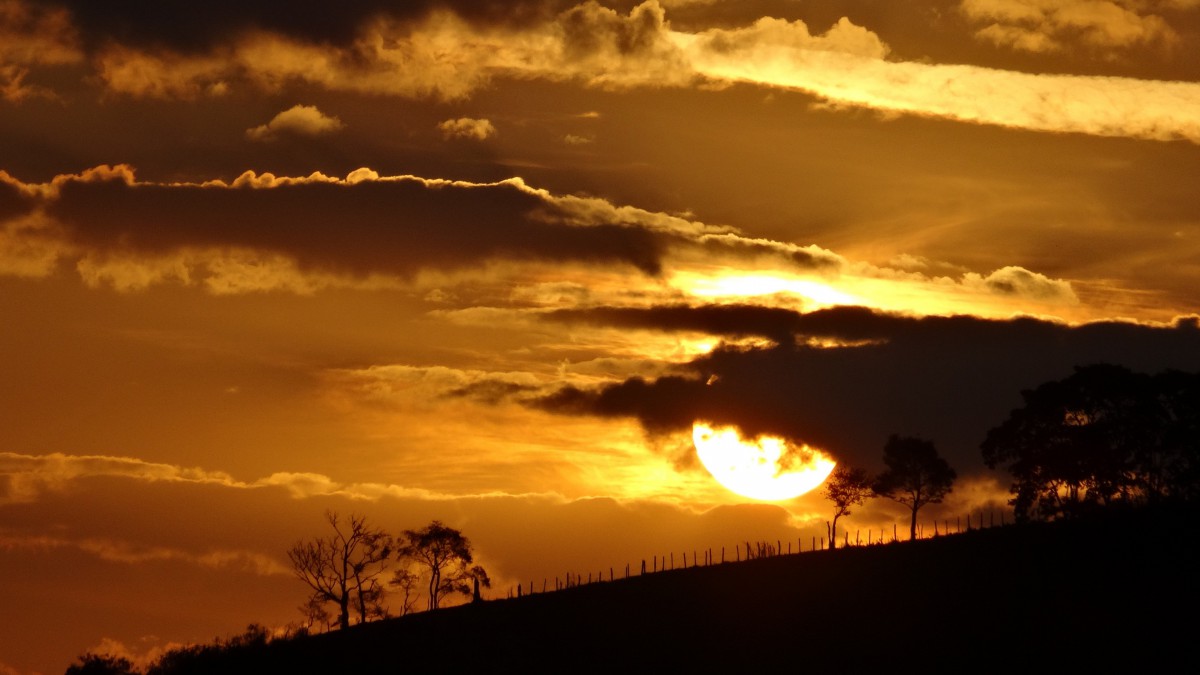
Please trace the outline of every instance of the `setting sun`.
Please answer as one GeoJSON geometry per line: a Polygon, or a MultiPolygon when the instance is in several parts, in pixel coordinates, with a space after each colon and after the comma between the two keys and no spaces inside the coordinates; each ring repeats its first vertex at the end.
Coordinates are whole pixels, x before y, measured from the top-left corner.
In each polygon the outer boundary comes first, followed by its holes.
{"type": "Polygon", "coordinates": [[[742,439],[737,429],[733,427],[714,428],[707,423],[696,422],[693,427],[693,441],[701,462],[717,481],[736,494],[764,501],[780,501],[794,498],[817,488],[833,470],[835,462],[825,454],[806,445],[796,446],[779,437],[761,436],[748,440],[742,439]]]}

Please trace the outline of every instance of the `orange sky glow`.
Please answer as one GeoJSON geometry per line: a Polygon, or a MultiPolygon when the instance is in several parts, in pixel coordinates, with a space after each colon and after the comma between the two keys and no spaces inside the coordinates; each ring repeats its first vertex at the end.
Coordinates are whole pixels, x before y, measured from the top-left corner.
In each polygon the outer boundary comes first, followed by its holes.
{"type": "MultiPolygon", "coordinates": [[[[752,473],[808,449],[875,472],[891,433],[930,438],[960,477],[954,493],[922,514],[931,520],[1006,511],[1008,475],[984,468],[978,444],[1021,401],[1020,392],[1102,360],[1143,371],[1200,370],[1200,0],[920,0],[912,3],[691,0],[362,1],[318,12],[276,1],[192,3],[0,0],[0,608],[0,675],[62,672],[83,651],[108,651],[144,664],[167,648],[236,633],[253,621],[277,630],[299,621],[305,590],[288,569],[287,546],[321,533],[325,510],[360,514],[394,533],[439,519],[470,537],[501,598],[513,585],[633,564],[646,558],[762,540],[810,544],[833,514],[816,489],[795,497],[738,494],[713,477],[712,461],[752,473]],[[697,456],[696,444],[719,444],[734,455],[697,456]],[[758,446],[722,441],[726,429],[758,446]]],[[[903,506],[875,499],[838,522],[850,531],[888,532],[908,518],[903,506]]]]}

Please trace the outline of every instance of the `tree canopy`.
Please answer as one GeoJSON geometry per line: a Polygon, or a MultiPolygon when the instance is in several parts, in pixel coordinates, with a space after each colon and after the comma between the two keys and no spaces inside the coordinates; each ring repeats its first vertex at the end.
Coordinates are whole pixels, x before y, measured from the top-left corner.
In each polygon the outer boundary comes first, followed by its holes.
{"type": "Polygon", "coordinates": [[[1153,376],[1133,372],[1121,366],[1098,364],[1076,368],[1071,376],[1022,392],[1024,406],[1012,411],[1006,421],[989,431],[981,447],[986,465],[1006,468],[1013,478],[1011,501],[1018,519],[1048,520],[1073,516],[1104,505],[1193,500],[1200,494],[1200,374],[1168,371],[1153,376]]]}
{"type": "Polygon", "coordinates": [[[428,609],[436,610],[446,596],[455,593],[470,595],[478,584],[490,588],[490,579],[482,567],[473,564],[473,555],[471,543],[459,530],[446,526],[439,521],[435,520],[422,529],[404,531],[398,554],[401,560],[415,564],[419,575],[426,579],[428,609]]]}
{"type": "Polygon", "coordinates": [[[885,445],[883,458],[886,468],[884,472],[878,475],[872,486],[874,494],[902,503],[910,509],[910,539],[916,539],[918,509],[927,504],[939,503],[951,489],[956,478],[956,473],[938,453],[933,442],[918,438],[892,435],[885,445]]]}

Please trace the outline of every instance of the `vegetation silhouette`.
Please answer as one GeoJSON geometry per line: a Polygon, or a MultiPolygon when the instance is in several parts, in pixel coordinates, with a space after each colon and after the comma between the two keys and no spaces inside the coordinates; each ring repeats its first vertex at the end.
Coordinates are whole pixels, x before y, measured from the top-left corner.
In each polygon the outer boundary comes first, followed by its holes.
{"type": "MultiPolygon", "coordinates": [[[[1187,672],[1200,670],[1200,653],[1192,648],[1200,598],[1200,549],[1193,542],[1200,520],[1200,375],[1170,371],[1151,376],[1099,363],[1078,368],[1072,376],[1021,393],[1026,404],[989,433],[981,446],[986,463],[1010,471],[1018,524],[943,536],[835,550],[836,520],[874,494],[908,500],[912,514],[947,493],[955,477],[929,441],[892,436],[883,453],[888,469],[872,484],[865,470],[839,465],[825,485],[825,497],[836,504],[828,551],[750,556],[745,561],[697,565],[642,575],[567,586],[564,590],[471,604],[368,622],[350,626],[345,598],[364,588],[353,574],[341,574],[339,630],[315,635],[303,629],[275,639],[255,624],[242,636],[170,651],[147,669],[147,675],[342,672],[370,674],[432,669],[500,673],[605,673],[655,669],[704,672],[813,669],[834,672],[894,669],[917,658],[924,672],[1005,672],[1029,670],[1187,672]]],[[[428,588],[430,610],[451,593],[467,594],[490,582],[462,533],[437,521],[390,542],[406,575],[406,605],[419,577],[428,588]]],[[[130,673],[129,661],[86,653],[67,673],[130,673]]],[[[383,540],[386,536],[352,516],[353,525],[383,540]]],[[[334,513],[329,524],[345,540],[334,513]]]]}
{"type": "Polygon", "coordinates": [[[933,442],[919,438],[891,435],[884,448],[883,460],[887,469],[877,476],[872,484],[872,490],[875,495],[885,497],[905,505],[910,509],[910,539],[916,539],[918,510],[923,506],[933,503],[939,503],[950,491],[957,476],[955,472],[944,459],[939,456],[933,442]]]}
{"type": "Polygon", "coordinates": [[[872,494],[870,477],[865,469],[838,463],[823,485],[822,496],[834,504],[835,509],[832,521],[827,522],[828,542],[828,549],[836,549],[837,522],[840,517],[851,515],[851,508],[864,503],[872,494]]]}
{"type": "Polygon", "coordinates": [[[327,616],[323,607],[330,602],[338,608],[337,623],[341,629],[349,628],[351,606],[357,611],[359,624],[387,614],[382,605],[383,591],[379,578],[386,569],[394,547],[393,539],[382,530],[369,525],[364,516],[351,515],[348,523],[342,523],[337,513],[329,511],[324,515],[334,533],[297,543],[286,551],[295,575],[313,591],[306,604],[299,609],[307,616],[310,625],[327,616]]]}
{"type": "Polygon", "coordinates": [[[363,674],[432,671],[508,673],[608,673],[660,668],[673,672],[750,672],[763,669],[812,670],[838,673],[897,667],[918,658],[923,672],[1026,672],[1034,662],[1037,670],[1168,672],[1191,672],[1200,666],[1200,655],[1192,649],[1198,599],[1196,570],[1200,557],[1192,539],[1200,523],[1197,509],[1162,505],[1140,509],[1117,509],[1067,520],[971,530],[962,534],[881,545],[851,547],[684,568],[504,600],[485,601],[376,621],[322,634],[299,634],[267,641],[239,638],[169,654],[148,671],[153,675],[345,672],[363,674]]]}
{"type": "MultiPolygon", "coordinates": [[[[426,577],[428,610],[437,610],[446,596],[456,593],[478,597],[478,586],[491,587],[490,577],[482,567],[473,564],[472,547],[468,539],[459,531],[436,520],[420,530],[405,530],[397,555],[403,561],[410,562],[418,568],[417,576],[426,577]]],[[[400,585],[412,578],[412,572],[407,570],[396,578],[400,585]]]]}
{"type": "Polygon", "coordinates": [[[1022,392],[1024,406],[1011,412],[1006,421],[989,431],[981,446],[985,463],[990,467],[1004,466],[1014,478],[1012,503],[1017,520],[1050,520],[1077,516],[1108,505],[1192,501],[1200,494],[1200,373],[1166,371],[1153,376],[1133,372],[1121,366],[1098,364],[1076,368],[1071,376],[1022,392]]]}
{"type": "Polygon", "coordinates": [[[89,652],[79,656],[79,663],[70,665],[66,671],[66,675],[135,675],[136,671],[132,662],[127,658],[104,654],[98,654],[89,652]]]}

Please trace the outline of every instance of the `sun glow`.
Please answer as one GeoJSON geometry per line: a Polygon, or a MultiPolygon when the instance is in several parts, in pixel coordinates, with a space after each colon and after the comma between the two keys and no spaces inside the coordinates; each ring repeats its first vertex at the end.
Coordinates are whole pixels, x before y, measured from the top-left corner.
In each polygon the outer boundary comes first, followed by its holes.
{"type": "Polygon", "coordinates": [[[693,441],[700,461],[720,484],[738,495],[765,501],[783,501],[802,495],[818,487],[833,470],[835,463],[829,456],[807,445],[795,446],[778,437],[762,436],[749,440],[743,440],[735,427],[715,428],[704,422],[695,422],[693,428],[693,441]]]}
{"type": "Polygon", "coordinates": [[[824,283],[783,274],[762,273],[750,274],[731,274],[713,277],[680,273],[676,279],[676,283],[693,295],[704,298],[742,298],[786,294],[797,295],[821,306],[862,304],[862,299],[834,288],[824,283]]]}

